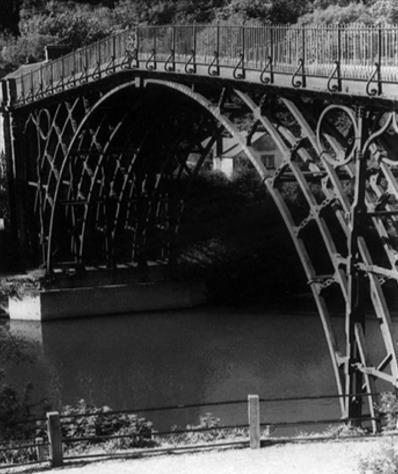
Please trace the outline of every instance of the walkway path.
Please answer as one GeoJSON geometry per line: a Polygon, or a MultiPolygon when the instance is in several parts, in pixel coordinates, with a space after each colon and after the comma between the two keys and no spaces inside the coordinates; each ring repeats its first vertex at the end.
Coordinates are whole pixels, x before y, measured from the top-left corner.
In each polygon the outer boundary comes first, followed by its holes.
{"type": "Polygon", "coordinates": [[[113,460],[48,471],[46,473],[71,474],[160,474],[353,474],[360,473],[358,466],[360,458],[368,455],[385,441],[350,441],[342,442],[336,441],[281,445],[263,448],[257,451],[246,449],[201,453],[162,456],[149,458],[124,460],[113,460]]]}

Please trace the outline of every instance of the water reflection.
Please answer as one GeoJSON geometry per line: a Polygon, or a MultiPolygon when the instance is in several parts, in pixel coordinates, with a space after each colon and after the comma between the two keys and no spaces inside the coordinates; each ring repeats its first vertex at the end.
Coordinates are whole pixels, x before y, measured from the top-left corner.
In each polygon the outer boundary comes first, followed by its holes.
{"type": "MultiPolygon", "coordinates": [[[[336,393],[331,365],[320,321],[314,312],[251,310],[224,308],[204,308],[187,311],[141,314],[51,322],[44,324],[29,322],[9,322],[9,333],[27,344],[25,350],[29,351],[31,358],[17,364],[7,363],[10,369],[10,381],[21,388],[28,379],[34,383],[37,397],[46,397],[56,406],[73,403],[82,398],[95,405],[108,405],[115,409],[160,406],[246,398],[248,393],[256,393],[263,397],[279,397],[336,393]]],[[[268,422],[298,419],[334,418],[340,416],[336,400],[323,400],[319,402],[309,402],[263,405],[263,420],[268,422]]],[[[154,419],[160,427],[197,422],[199,416],[210,409],[203,408],[165,414],[151,413],[149,418],[154,419]]],[[[246,406],[211,408],[211,412],[219,416],[227,423],[244,423],[246,418],[246,406]]],[[[335,323],[337,333],[342,335],[344,319],[336,318],[335,323]]],[[[371,338],[374,331],[371,327],[368,333],[371,338]]]]}

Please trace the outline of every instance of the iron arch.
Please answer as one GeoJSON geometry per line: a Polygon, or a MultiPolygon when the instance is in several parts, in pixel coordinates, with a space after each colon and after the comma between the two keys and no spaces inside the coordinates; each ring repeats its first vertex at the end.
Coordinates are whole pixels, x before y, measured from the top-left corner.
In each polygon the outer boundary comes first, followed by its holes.
{"type": "MultiPolygon", "coordinates": [[[[332,207],[342,233],[349,241],[352,231],[348,216],[352,209],[352,203],[347,197],[341,181],[342,173],[352,179],[355,174],[352,163],[364,142],[367,153],[373,137],[364,141],[360,115],[353,110],[342,107],[354,121],[355,146],[347,159],[336,163],[330,158],[320,142],[320,125],[314,127],[308,119],[308,114],[292,100],[284,97],[279,99],[295,124],[290,131],[288,126],[276,122],[270,113],[264,112],[262,102],[248,92],[232,86],[229,90],[247,110],[251,117],[249,127],[242,132],[224,111],[222,100],[214,101],[207,95],[187,85],[167,80],[148,78],[142,80],[143,90],[171,90],[187,98],[200,107],[233,137],[252,164],[274,200],[290,234],[303,267],[319,313],[324,331],[335,377],[341,410],[345,417],[352,415],[352,377],[353,370],[361,370],[367,392],[373,392],[374,379],[381,378],[397,386],[397,357],[391,331],[391,320],[381,287],[376,277],[370,276],[372,302],[377,316],[382,322],[381,331],[387,355],[384,361],[374,370],[369,369],[361,324],[355,322],[347,331],[347,346],[342,350],[338,347],[327,303],[322,293],[334,284],[339,287],[347,308],[351,305],[351,290],[352,280],[346,256],[342,255],[336,245],[333,230],[325,217],[325,212],[332,207]],[[269,176],[260,155],[250,142],[253,132],[259,125],[273,139],[282,157],[281,165],[269,176]],[[278,183],[285,175],[294,180],[300,190],[308,209],[308,215],[299,222],[295,220],[278,187],[278,183]],[[308,244],[302,236],[310,225],[315,226],[325,247],[325,252],[331,267],[330,275],[319,275],[314,262],[308,251],[308,244]],[[320,176],[322,195],[322,200],[315,196],[307,179],[308,175],[320,176]],[[354,361],[350,352],[354,343],[359,356],[354,361]],[[391,375],[383,372],[389,363],[391,375]],[[349,338],[348,332],[353,333],[354,340],[349,338]]],[[[61,181],[82,132],[102,105],[110,103],[117,94],[130,88],[135,88],[137,84],[135,80],[114,88],[97,101],[79,125],[65,155],[60,172],[61,181]]],[[[54,221],[59,199],[59,185],[57,185],[48,230],[47,268],[51,269],[54,221]]],[[[345,150],[335,137],[324,134],[330,148],[334,150],[337,156],[343,156],[345,150]]],[[[358,249],[365,267],[373,265],[366,246],[362,241],[358,249]]],[[[370,413],[374,416],[373,397],[369,396],[368,401],[370,413]]],[[[321,121],[331,107],[325,107],[319,115],[321,121]]],[[[124,182],[119,200],[129,191],[124,182]]],[[[377,229],[384,232],[381,223],[377,221],[377,229]]],[[[86,236],[83,231],[83,243],[86,236]]]]}

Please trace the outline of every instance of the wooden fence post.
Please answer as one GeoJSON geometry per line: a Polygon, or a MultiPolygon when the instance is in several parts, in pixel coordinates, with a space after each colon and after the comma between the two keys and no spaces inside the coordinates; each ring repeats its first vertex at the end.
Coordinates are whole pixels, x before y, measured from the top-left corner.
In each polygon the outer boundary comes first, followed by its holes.
{"type": "Polygon", "coordinates": [[[61,466],[63,463],[63,456],[62,437],[59,414],[58,412],[47,412],[47,426],[49,445],[49,450],[51,465],[54,467],[61,466]]]}
{"type": "Polygon", "coordinates": [[[37,445],[36,450],[37,460],[40,462],[42,462],[47,460],[47,453],[46,446],[42,445],[44,444],[44,439],[41,437],[36,437],[35,440],[35,444],[37,445]]]}
{"type": "Polygon", "coordinates": [[[248,395],[248,413],[249,429],[250,449],[256,449],[260,448],[260,441],[261,443],[260,434],[260,400],[258,395],[248,395]]]}

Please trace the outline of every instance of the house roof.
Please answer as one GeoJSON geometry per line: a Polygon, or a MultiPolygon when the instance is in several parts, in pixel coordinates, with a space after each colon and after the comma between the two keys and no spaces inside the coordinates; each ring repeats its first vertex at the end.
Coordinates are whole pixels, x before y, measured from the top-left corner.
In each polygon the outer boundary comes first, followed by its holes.
{"type": "MultiPolygon", "coordinates": [[[[252,140],[252,145],[255,150],[261,152],[276,152],[277,148],[273,140],[270,136],[263,132],[258,132],[253,135],[252,140]]],[[[241,155],[242,151],[238,145],[238,141],[232,137],[230,138],[223,138],[223,146],[224,154],[232,157],[241,155]]]]}

